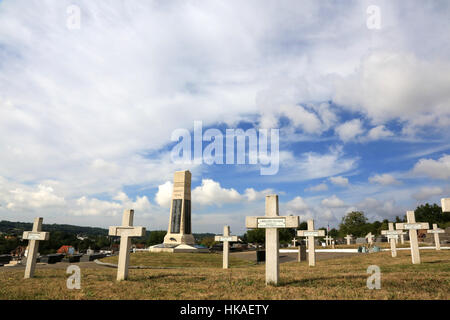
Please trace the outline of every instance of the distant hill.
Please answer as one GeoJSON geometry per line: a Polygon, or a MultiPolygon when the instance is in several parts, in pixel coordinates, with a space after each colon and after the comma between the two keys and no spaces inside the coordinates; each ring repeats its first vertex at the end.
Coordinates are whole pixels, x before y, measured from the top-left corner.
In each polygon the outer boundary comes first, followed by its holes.
{"type": "MultiPolygon", "coordinates": [[[[53,232],[57,231],[71,234],[89,236],[108,235],[108,229],[106,229],[95,227],[85,227],[72,225],[62,224],[43,224],[42,229],[44,231],[53,232]]],[[[33,223],[19,222],[14,222],[2,220],[0,223],[0,232],[11,234],[21,235],[24,231],[28,231],[32,230],[33,223]]]]}
{"type": "Polygon", "coordinates": [[[195,242],[199,242],[204,238],[209,237],[207,238],[213,237],[214,239],[215,234],[211,233],[193,233],[194,239],[197,241],[195,242]]]}
{"type": "MultiPolygon", "coordinates": [[[[69,233],[69,234],[89,236],[101,236],[99,235],[107,236],[109,230],[107,229],[95,227],[88,227],[72,225],[62,224],[43,224],[42,231],[55,232],[55,231],[69,233]]],[[[28,231],[32,230],[32,223],[20,222],[14,222],[2,220],[0,223],[0,232],[11,234],[21,235],[24,231],[28,231]]],[[[201,241],[204,237],[213,237],[216,235],[212,233],[193,233],[194,237],[197,241],[201,241]]],[[[148,238],[149,234],[151,231],[147,229],[145,238],[148,238]]]]}

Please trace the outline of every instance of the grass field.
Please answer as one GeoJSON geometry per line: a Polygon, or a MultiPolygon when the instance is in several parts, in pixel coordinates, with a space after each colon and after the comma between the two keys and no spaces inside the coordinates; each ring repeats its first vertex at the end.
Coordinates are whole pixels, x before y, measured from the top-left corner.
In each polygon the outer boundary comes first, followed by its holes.
{"type": "MultiPolygon", "coordinates": [[[[368,244],[353,244],[349,245],[343,244],[338,244],[334,246],[337,249],[356,249],[361,246],[365,245],[367,248],[368,244]]],[[[390,249],[390,243],[386,242],[381,242],[383,243],[374,243],[374,246],[377,246],[381,248],[386,248],[390,249]]],[[[410,246],[409,242],[405,242],[404,244],[398,243],[396,245],[397,248],[410,248],[410,246]]],[[[419,242],[419,247],[431,247],[435,245],[433,244],[419,242]]],[[[316,249],[332,249],[332,246],[326,246],[324,247],[320,246],[316,246],[316,249]]]]}
{"type": "MultiPolygon", "coordinates": [[[[202,254],[180,253],[175,254],[171,253],[161,253],[139,252],[130,255],[130,265],[133,266],[167,267],[184,268],[198,268],[202,267],[213,268],[222,268],[222,254],[202,254]]],[[[229,262],[231,267],[236,267],[249,266],[255,264],[245,260],[234,258],[232,255],[229,262]]],[[[101,260],[103,262],[117,264],[118,256],[107,257],[101,260]]]]}
{"type": "Polygon", "coordinates": [[[63,269],[37,269],[35,278],[23,280],[23,269],[0,271],[0,299],[201,299],[363,299],[450,299],[450,251],[422,250],[421,254],[422,264],[412,265],[409,251],[398,251],[398,258],[392,258],[389,251],[370,254],[356,254],[352,257],[322,261],[318,261],[316,267],[312,268],[305,263],[289,262],[280,265],[280,285],[265,287],[265,265],[249,265],[245,267],[249,262],[232,259],[231,264],[233,268],[226,270],[221,269],[221,254],[194,254],[174,255],[142,253],[132,255],[131,264],[177,266],[181,263],[190,266],[184,269],[129,269],[129,281],[115,282],[116,269],[112,268],[97,269],[85,268],[81,270],[81,290],[70,290],[65,287],[68,276],[63,269]],[[371,290],[367,288],[366,282],[369,275],[366,271],[369,265],[378,265],[381,269],[381,290],[371,290]],[[168,262],[169,257],[173,262],[168,262]]]}

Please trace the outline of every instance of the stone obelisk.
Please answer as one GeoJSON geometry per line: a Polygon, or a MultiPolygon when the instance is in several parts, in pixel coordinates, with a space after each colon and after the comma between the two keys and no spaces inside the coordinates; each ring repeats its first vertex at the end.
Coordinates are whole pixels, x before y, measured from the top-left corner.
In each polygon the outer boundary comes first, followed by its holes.
{"type": "Polygon", "coordinates": [[[187,170],[185,171],[176,171],[174,175],[174,181],[168,231],[164,239],[164,245],[170,246],[174,246],[182,244],[194,245],[195,243],[191,228],[191,172],[187,170]]]}

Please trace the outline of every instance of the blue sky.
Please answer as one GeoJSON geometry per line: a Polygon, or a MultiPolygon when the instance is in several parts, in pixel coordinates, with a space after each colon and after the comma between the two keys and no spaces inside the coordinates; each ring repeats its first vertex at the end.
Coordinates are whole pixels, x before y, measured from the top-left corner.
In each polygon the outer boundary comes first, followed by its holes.
{"type": "Polygon", "coordinates": [[[167,228],[173,171],[187,169],[192,171],[192,223],[194,232],[221,232],[224,224],[230,225],[232,233],[245,232],[245,216],[264,214],[264,195],[279,193],[281,215],[298,214],[302,221],[313,217],[317,226],[337,226],[343,215],[352,210],[363,210],[371,220],[393,219],[423,203],[436,202],[450,194],[450,46],[448,38],[450,7],[448,1],[282,1],[153,1],[145,4],[138,1],[17,1],[0,1],[0,196],[0,219],[30,221],[36,216],[43,216],[45,223],[62,223],[106,227],[120,222],[121,212],[127,208],[135,208],[135,223],[152,230],[167,228]],[[226,129],[279,129],[280,169],[275,175],[261,175],[259,165],[178,164],[171,160],[172,134],[176,129],[186,129],[192,134],[195,121],[201,121],[204,129],[217,129],[224,134],[226,129]]]}

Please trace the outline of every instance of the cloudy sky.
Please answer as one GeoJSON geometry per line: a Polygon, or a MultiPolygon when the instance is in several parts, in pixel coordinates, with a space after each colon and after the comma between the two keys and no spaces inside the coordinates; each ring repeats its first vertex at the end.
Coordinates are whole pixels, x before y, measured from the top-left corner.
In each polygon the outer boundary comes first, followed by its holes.
{"type": "Polygon", "coordinates": [[[370,219],[392,219],[425,202],[438,202],[442,196],[450,196],[450,9],[449,1],[259,1],[200,1],[38,0],[0,0],[0,220],[31,221],[36,216],[44,216],[44,223],[61,223],[105,227],[120,223],[122,209],[135,208],[135,223],[151,230],[167,228],[173,174],[175,170],[189,169],[192,173],[192,223],[194,232],[221,232],[224,224],[229,224],[233,233],[245,232],[245,215],[264,215],[264,195],[279,193],[281,215],[294,214],[304,219],[315,218],[317,226],[337,226],[343,215],[351,210],[363,210],[370,219]],[[214,128],[224,133],[226,129],[279,129],[280,168],[276,175],[260,175],[260,165],[240,164],[174,163],[172,134],[178,127],[193,131],[194,121],[201,121],[204,128],[214,128]]]}

